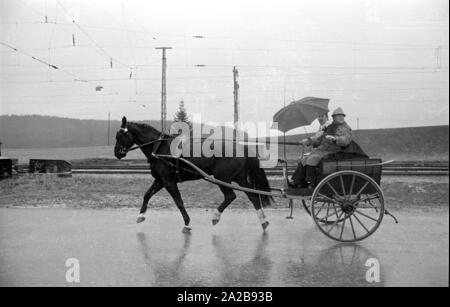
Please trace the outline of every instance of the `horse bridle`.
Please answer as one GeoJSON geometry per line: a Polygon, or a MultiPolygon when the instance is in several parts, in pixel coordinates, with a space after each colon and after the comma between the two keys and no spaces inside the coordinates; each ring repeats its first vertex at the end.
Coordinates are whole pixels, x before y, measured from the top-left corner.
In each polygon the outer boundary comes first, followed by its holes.
{"type": "MultiPolygon", "coordinates": [[[[157,154],[157,151],[162,141],[169,140],[173,140],[173,137],[168,137],[170,138],[164,137],[164,132],[161,132],[160,136],[155,140],[150,141],[143,144],[133,146],[126,150],[126,152],[132,151],[146,146],[151,145],[156,143],[156,145],[152,150],[151,157],[148,158],[148,162],[151,163],[152,159],[156,159],[160,160],[167,165],[172,166],[169,162],[159,158],[157,154]]],[[[181,182],[180,172],[179,159],[176,159],[176,163],[174,166],[176,170],[176,175],[178,179],[179,182],[181,182]]],[[[125,128],[120,128],[120,131],[122,131],[127,134],[128,130],[125,126],[125,128]]],[[[183,168],[185,171],[193,173],[193,171],[191,170],[185,169],[183,168]]]]}
{"type": "MultiPolygon", "coordinates": [[[[161,132],[161,133],[158,139],[153,140],[139,145],[138,144],[127,149],[127,152],[136,150],[137,149],[145,147],[152,144],[166,140],[171,140],[174,138],[164,138],[164,133],[161,132]]],[[[120,131],[122,131],[125,133],[129,132],[128,131],[127,127],[123,128],[120,128],[120,131]]]]}

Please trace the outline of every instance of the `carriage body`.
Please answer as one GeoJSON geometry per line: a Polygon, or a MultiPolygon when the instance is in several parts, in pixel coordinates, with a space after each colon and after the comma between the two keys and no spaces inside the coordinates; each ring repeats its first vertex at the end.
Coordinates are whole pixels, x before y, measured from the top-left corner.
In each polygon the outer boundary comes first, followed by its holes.
{"type": "MultiPolygon", "coordinates": [[[[319,183],[328,176],[334,173],[342,171],[355,171],[366,175],[373,179],[379,186],[381,182],[382,160],[377,158],[371,158],[367,159],[351,159],[341,160],[327,159],[321,162],[316,170],[316,175],[315,186],[318,186],[319,183]]],[[[358,177],[354,183],[354,190],[359,191],[365,184],[366,180],[358,177]]],[[[345,186],[350,186],[352,178],[346,176],[343,178],[345,186]]],[[[374,193],[375,191],[374,187],[368,185],[366,193],[374,193]]],[[[330,189],[327,185],[324,192],[331,193],[330,189]]],[[[331,182],[333,186],[341,184],[340,183],[331,182]]]]}
{"type": "Polygon", "coordinates": [[[379,226],[385,213],[384,204],[384,196],[380,187],[383,161],[377,158],[336,159],[335,157],[327,157],[316,168],[314,190],[306,189],[288,190],[288,196],[292,207],[292,199],[300,198],[306,210],[313,218],[320,230],[327,236],[335,240],[343,242],[355,242],[366,238],[375,232],[379,226]]]}
{"type": "MultiPolygon", "coordinates": [[[[382,160],[378,158],[366,158],[368,159],[361,158],[345,159],[341,160],[334,157],[327,157],[322,160],[315,170],[314,183],[314,187],[316,187],[327,177],[332,174],[343,171],[352,171],[367,175],[369,177],[375,181],[378,186],[381,182],[382,164],[382,160]]],[[[302,189],[296,189],[288,188],[288,195],[295,197],[296,196],[305,197],[312,196],[313,191],[302,191],[302,189]]],[[[360,178],[356,178],[353,189],[362,188],[366,182],[360,178]]],[[[347,185],[351,184],[350,178],[344,178],[344,184],[347,185]]],[[[330,187],[326,186],[326,192],[328,195],[331,191],[330,187]]],[[[367,187],[368,191],[366,192],[374,192],[373,187],[367,187]]],[[[333,187],[336,183],[332,182],[333,187]]],[[[340,181],[336,184],[340,185],[340,181]]]]}

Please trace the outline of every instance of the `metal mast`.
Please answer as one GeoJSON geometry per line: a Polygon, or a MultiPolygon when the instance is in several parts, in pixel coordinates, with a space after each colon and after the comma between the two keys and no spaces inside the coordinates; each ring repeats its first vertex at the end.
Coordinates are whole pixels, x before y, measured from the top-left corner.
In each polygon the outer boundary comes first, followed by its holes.
{"type": "Polygon", "coordinates": [[[161,96],[161,130],[164,134],[165,133],[167,132],[166,121],[167,112],[166,105],[166,65],[167,67],[166,60],[166,50],[168,49],[172,49],[172,47],[156,47],[155,49],[163,50],[162,51],[162,75],[161,96]]]}

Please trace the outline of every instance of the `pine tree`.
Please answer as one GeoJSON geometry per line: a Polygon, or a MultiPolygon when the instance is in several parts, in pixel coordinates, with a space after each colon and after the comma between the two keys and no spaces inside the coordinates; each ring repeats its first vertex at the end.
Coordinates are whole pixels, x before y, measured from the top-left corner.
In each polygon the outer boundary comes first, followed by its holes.
{"type": "Polygon", "coordinates": [[[190,123],[187,114],[184,104],[184,102],[182,99],[179,104],[179,109],[176,113],[174,119],[175,122],[185,122],[189,124],[190,126],[190,123]]]}

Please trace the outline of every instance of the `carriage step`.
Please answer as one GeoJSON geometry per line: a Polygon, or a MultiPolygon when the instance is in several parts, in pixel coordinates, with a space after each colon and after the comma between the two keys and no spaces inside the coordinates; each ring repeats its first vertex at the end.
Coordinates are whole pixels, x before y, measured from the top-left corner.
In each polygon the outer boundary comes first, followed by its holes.
{"type": "Polygon", "coordinates": [[[314,189],[308,188],[296,188],[288,187],[287,191],[287,195],[298,196],[311,196],[313,193],[314,189]]]}

